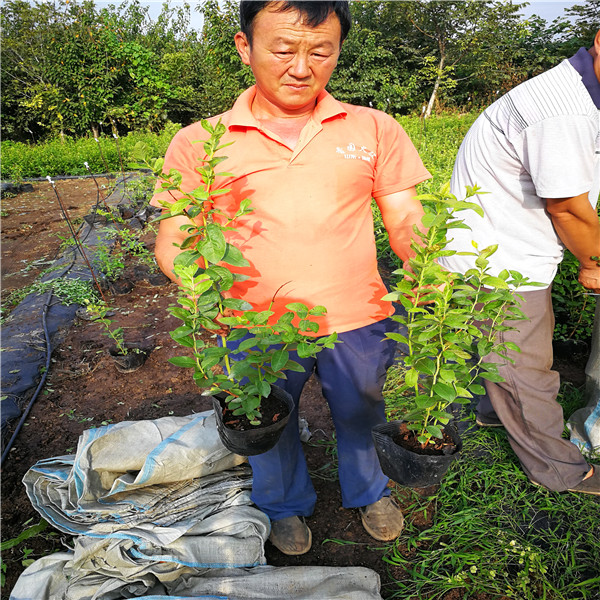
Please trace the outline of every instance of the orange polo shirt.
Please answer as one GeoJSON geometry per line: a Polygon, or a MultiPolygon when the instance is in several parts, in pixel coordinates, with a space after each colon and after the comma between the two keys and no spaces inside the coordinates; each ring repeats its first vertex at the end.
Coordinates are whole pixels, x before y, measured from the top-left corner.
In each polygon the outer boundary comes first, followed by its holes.
{"type": "MultiPolygon", "coordinates": [[[[214,188],[232,189],[229,193],[214,198],[215,206],[227,214],[234,214],[242,199],[251,199],[254,212],[236,221],[236,231],[227,233],[228,241],[239,248],[252,266],[235,270],[248,276],[247,280],[237,283],[228,293],[251,303],[256,310],[266,310],[278,288],[273,307],[275,320],[284,312],[286,304],[299,301],[309,306],[325,305],[328,315],[318,318],[320,335],[357,329],[383,319],[393,313],[392,303],[382,300],[386,290],[378,272],[371,206],[371,199],[407,189],[430,177],[407,134],[393,118],[380,111],[339,102],[325,91],[320,94],[314,113],[302,131],[295,149],[291,149],[276,135],[264,129],[250,111],[255,92],[253,87],[241,94],[230,111],[208,120],[214,125],[219,119],[228,128],[220,143],[235,142],[219,153],[228,157],[217,169],[235,176],[217,178],[214,188]]],[[[166,152],[164,173],[175,167],[182,175],[182,190],[190,191],[202,185],[196,168],[205,156],[202,142],[209,136],[199,122],[179,130],[166,152]]],[[[157,198],[168,199],[164,193],[155,195],[151,204],[158,206],[157,198]]]]}

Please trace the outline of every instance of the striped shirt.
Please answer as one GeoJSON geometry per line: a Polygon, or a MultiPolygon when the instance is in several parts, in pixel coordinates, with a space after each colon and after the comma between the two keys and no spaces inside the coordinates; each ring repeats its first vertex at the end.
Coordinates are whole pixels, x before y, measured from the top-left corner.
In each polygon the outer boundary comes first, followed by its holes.
{"type": "MultiPolygon", "coordinates": [[[[518,271],[535,281],[550,285],[563,255],[564,247],[556,233],[546,209],[545,198],[568,198],[588,192],[592,206],[596,205],[600,188],[600,123],[599,112],[583,82],[580,74],[567,59],[554,68],[514,88],[486,109],[467,133],[458,153],[451,182],[452,193],[460,198],[464,197],[466,186],[478,185],[485,194],[470,199],[483,207],[485,214],[482,218],[471,210],[460,214],[471,230],[453,230],[452,248],[461,251],[473,251],[472,241],[476,242],[480,250],[495,243],[500,247],[490,258],[491,273],[495,275],[505,269],[518,271]]],[[[440,261],[453,271],[464,272],[475,265],[473,257],[453,256],[440,261]]]]}

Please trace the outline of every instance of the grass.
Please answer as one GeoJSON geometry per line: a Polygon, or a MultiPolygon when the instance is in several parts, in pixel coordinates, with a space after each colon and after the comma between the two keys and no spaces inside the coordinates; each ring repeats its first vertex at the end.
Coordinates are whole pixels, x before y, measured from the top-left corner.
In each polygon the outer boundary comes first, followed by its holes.
{"type": "MultiPolygon", "coordinates": [[[[398,117],[397,119],[410,137],[426,167],[432,175],[431,179],[417,185],[417,193],[423,194],[439,190],[442,185],[450,181],[455,158],[461,142],[469,128],[478,115],[474,112],[461,115],[452,114],[437,116],[425,121],[419,117],[411,116],[398,117]]],[[[378,258],[392,269],[396,269],[401,266],[399,260],[390,248],[388,235],[383,224],[380,213],[373,201],[373,211],[376,243],[378,258]]]]}
{"type": "MultiPolygon", "coordinates": [[[[489,594],[491,598],[512,598],[520,600],[597,600],[600,596],[600,499],[582,494],[550,492],[529,482],[509,445],[505,431],[475,428],[463,437],[464,449],[435,494],[424,498],[415,493],[412,505],[406,512],[406,528],[384,558],[386,562],[403,568],[406,575],[385,591],[385,598],[422,599],[434,600],[453,590],[457,590],[457,598],[471,598],[475,594],[489,594]],[[431,514],[422,526],[424,510],[431,514]]],[[[392,368],[384,393],[393,418],[402,413],[404,399],[395,392],[397,379],[402,377],[402,366],[392,368]]],[[[567,417],[584,403],[583,390],[564,383],[558,396],[567,417]]]]}

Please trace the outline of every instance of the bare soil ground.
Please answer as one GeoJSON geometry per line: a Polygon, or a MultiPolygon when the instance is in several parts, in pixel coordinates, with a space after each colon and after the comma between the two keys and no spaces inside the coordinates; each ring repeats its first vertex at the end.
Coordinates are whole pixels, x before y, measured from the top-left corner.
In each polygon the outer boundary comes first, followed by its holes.
{"type": "MultiPolygon", "coordinates": [[[[34,405],[3,466],[2,475],[2,540],[17,537],[28,525],[36,524],[40,518],[28,501],[21,481],[26,471],[40,459],[74,452],[81,432],[91,427],[127,420],[154,419],[168,415],[182,416],[209,409],[209,400],[200,396],[189,372],[170,365],[167,360],[181,352],[168,333],[178,322],[165,311],[174,300],[176,289],[172,282],[158,287],[141,278],[130,293],[106,298],[115,311],[114,321],[125,329],[125,339],[152,345],[153,351],[144,366],[136,372],[124,374],[117,371],[107,351],[110,343],[97,325],[78,319],[62,333],[52,352],[51,369],[45,386],[34,405]]],[[[285,557],[267,542],[267,563],[278,566],[297,565],[364,566],[375,570],[381,577],[383,598],[389,598],[394,590],[394,580],[404,576],[402,570],[383,561],[387,545],[373,541],[363,530],[357,511],[342,508],[339,488],[336,477],[332,422],[318,382],[311,379],[301,399],[301,413],[307,419],[313,436],[305,449],[318,497],[315,513],[307,521],[313,532],[313,548],[301,557],[285,557]],[[331,539],[348,541],[353,544],[335,543],[331,539]]],[[[61,241],[56,235],[69,236],[68,229],[57,203],[56,194],[47,182],[34,183],[33,191],[2,200],[2,286],[4,294],[30,283],[57,254],[61,241]]],[[[23,546],[32,550],[29,559],[64,549],[65,535],[42,535],[3,553],[2,560],[7,565],[6,582],[1,597],[6,599],[22,569],[23,546]]],[[[59,194],[72,219],[83,218],[97,200],[97,189],[92,179],[56,181],[59,194]]],[[[567,361],[561,369],[563,376],[579,385],[583,380],[582,365],[567,361]]],[[[405,507],[412,502],[410,493],[397,488],[399,500],[405,507]]],[[[444,600],[462,597],[457,591],[445,596],[444,600]]],[[[145,240],[151,249],[153,241],[151,236],[145,240]]],[[[480,595],[472,600],[486,600],[488,596],[480,595]]],[[[111,180],[103,180],[101,184],[111,186],[111,180]]],[[[425,528],[427,521],[416,524],[425,528]]]]}

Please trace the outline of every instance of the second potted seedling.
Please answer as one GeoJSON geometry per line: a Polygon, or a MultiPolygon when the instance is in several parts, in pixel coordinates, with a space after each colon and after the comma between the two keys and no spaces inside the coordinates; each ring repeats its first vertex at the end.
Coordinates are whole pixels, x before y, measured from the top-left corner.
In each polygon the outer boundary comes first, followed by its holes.
{"type": "Polygon", "coordinates": [[[375,427],[373,434],[383,471],[392,479],[408,487],[424,487],[438,483],[461,448],[461,443],[452,421],[451,405],[468,403],[474,395],[486,393],[482,381],[503,381],[498,371],[498,361],[509,360],[506,352],[519,350],[515,344],[502,341],[498,334],[512,328],[506,322],[524,318],[518,306],[519,298],[514,289],[524,285],[534,285],[516,271],[504,271],[497,276],[490,275],[488,258],[497,250],[497,245],[479,249],[474,244],[473,253],[475,266],[463,275],[446,270],[438,263],[438,259],[456,253],[448,247],[448,232],[455,228],[467,228],[456,214],[464,210],[482,211],[478,205],[467,200],[479,191],[468,188],[466,200],[457,200],[444,185],[439,193],[419,196],[427,212],[422,220],[423,229],[414,228],[419,240],[412,244],[414,255],[396,274],[402,277],[385,298],[401,303],[403,311],[392,317],[400,323],[402,332],[388,335],[407,346],[404,381],[398,391],[406,402],[401,419],[375,427]],[[493,354],[494,362],[484,362],[485,358],[493,354]]]}

